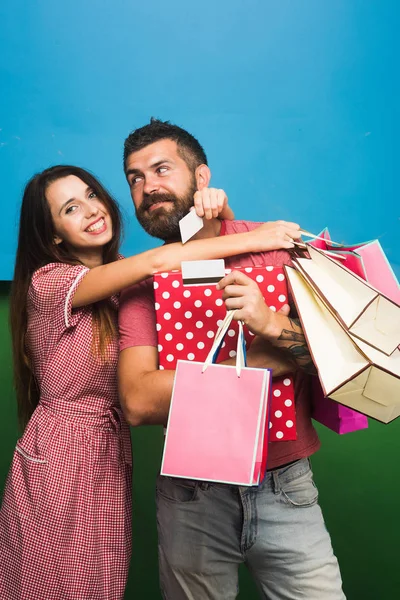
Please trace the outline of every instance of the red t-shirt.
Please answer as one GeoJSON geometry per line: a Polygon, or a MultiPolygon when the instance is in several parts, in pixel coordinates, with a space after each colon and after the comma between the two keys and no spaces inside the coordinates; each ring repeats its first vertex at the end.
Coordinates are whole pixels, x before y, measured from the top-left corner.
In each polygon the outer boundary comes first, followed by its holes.
{"type": "MultiPolygon", "coordinates": [[[[120,340],[120,350],[137,346],[157,346],[156,316],[152,278],[129,288],[121,294],[119,316],[120,340]]],[[[320,443],[316,432],[312,424],[310,413],[311,409],[310,376],[299,370],[294,375],[297,433],[297,440],[284,442],[269,442],[268,470],[292,461],[309,456],[319,449],[320,443]]],[[[225,259],[226,268],[253,266],[269,266],[280,267],[291,264],[290,255],[284,249],[270,252],[241,254],[225,259]]],[[[223,221],[220,235],[247,232],[257,227],[259,223],[243,221],[223,221]]]]}

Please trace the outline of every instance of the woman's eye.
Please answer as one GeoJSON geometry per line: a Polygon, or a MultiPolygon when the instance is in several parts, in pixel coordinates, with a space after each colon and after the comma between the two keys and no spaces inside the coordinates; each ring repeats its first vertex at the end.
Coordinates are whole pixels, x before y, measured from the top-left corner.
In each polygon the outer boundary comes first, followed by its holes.
{"type": "Polygon", "coordinates": [[[97,196],[97,194],[96,193],[92,191],[91,193],[90,191],[88,198],[91,199],[96,198],[97,196]]]}
{"type": "Polygon", "coordinates": [[[65,212],[66,214],[70,214],[70,213],[74,212],[77,207],[78,206],[72,205],[67,208],[65,212]]]}

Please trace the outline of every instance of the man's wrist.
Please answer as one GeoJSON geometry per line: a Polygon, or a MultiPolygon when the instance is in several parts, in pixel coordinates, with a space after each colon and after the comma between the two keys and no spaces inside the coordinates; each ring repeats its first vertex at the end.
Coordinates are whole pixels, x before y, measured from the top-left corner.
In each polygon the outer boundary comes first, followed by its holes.
{"type": "Polygon", "coordinates": [[[281,335],[283,329],[292,329],[290,321],[288,317],[284,315],[278,313],[272,312],[267,324],[261,336],[272,342],[278,340],[281,335]]]}

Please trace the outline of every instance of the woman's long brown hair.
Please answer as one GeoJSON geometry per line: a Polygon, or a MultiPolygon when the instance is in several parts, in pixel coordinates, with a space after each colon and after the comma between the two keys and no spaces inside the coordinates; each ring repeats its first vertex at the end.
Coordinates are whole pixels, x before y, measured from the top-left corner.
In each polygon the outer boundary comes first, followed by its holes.
{"type": "MultiPolygon", "coordinates": [[[[56,180],[73,175],[79,178],[91,188],[108,209],[112,221],[113,233],[112,239],[103,248],[103,262],[107,263],[117,260],[121,234],[121,217],[119,208],[116,202],[92,174],[78,167],[61,165],[52,167],[34,176],[28,183],[24,191],[20,214],[18,243],[10,303],[10,320],[12,339],[14,378],[20,424],[23,430],[39,401],[40,391],[32,369],[31,359],[25,342],[27,327],[27,295],[33,273],[39,268],[49,263],[56,262],[71,264],[80,264],[63,243],[54,245],[55,230],[46,196],[47,187],[56,180]]],[[[93,330],[96,353],[105,359],[108,344],[116,334],[115,317],[113,310],[107,300],[93,305],[93,330]]]]}

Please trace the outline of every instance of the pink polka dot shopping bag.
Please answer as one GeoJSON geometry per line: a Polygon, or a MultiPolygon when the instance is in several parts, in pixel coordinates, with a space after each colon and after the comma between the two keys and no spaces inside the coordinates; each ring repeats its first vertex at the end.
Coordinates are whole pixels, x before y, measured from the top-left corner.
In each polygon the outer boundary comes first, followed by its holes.
{"type": "MultiPolygon", "coordinates": [[[[154,290],[158,337],[159,369],[175,369],[178,360],[197,361],[205,361],[217,330],[225,316],[226,311],[221,292],[217,290],[215,285],[209,284],[190,286],[183,283],[182,276],[179,271],[160,273],[154,275],[154,290]]],[[[268,428],[269,441],[276,442],[292,441],[297,439],[294,387],[293,378],[289,376],[273,378],[271,407],[268,428]]],[[[234,268],[257,282],[269,307],[273,310],[280,310],[288,301],[287,284],[283,269],[270,266],[254,266],[234,268]]],[[[221,362],[236,355],[236,343],[238,332],[238,325],[236,321],[232,321],[222,344],[217,361],[221,362]]],[[[244,325],[244,336],[247,350],[255,336],[244,325]]],[[[225,269],[226,274],[231,269],[225,269]]]]}

